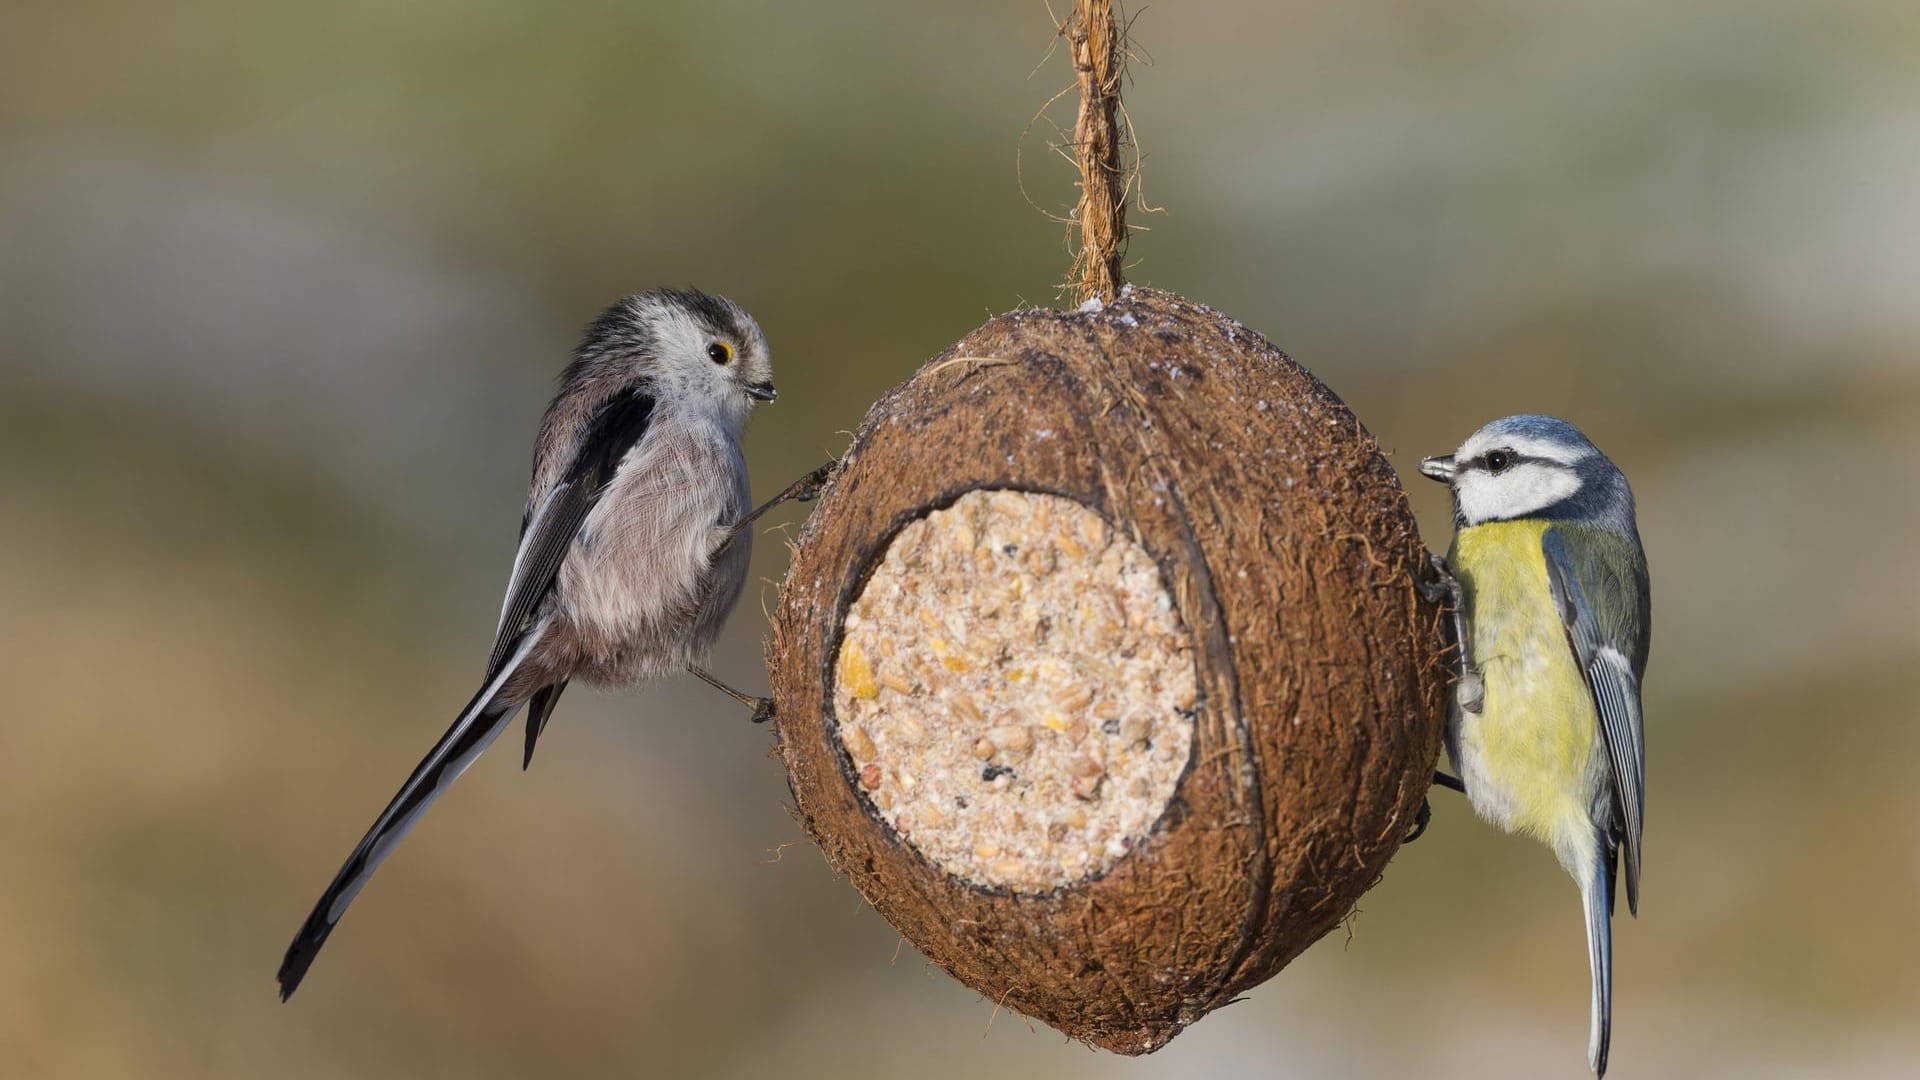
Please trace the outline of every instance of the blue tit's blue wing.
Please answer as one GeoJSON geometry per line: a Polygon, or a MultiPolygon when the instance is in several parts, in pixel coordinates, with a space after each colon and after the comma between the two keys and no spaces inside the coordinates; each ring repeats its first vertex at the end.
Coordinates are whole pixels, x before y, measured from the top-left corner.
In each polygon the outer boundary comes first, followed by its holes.
{"type": "Polygon", "coordinates": [[[1637,914],[1645,785],[1644,746],[1640,685],[1646,650],[1646,575],[1637,542],[1605,530],[1556,525],[1543,531],[1542,546],[1554,599],[1595,704],[1603,740],[1612,766],[1615,841],[1624,850],[1629,910],[1637,914]]]}
{"type": "Polygon", "coordinates": [[[625,454],[647,434],[656,400],[642,388],[617,395],[595,412],[565,474],[529,508],[523,527],[488,667],[489,675],[497,669],[553,588],[561,566],[587,518],[625,454]]]}

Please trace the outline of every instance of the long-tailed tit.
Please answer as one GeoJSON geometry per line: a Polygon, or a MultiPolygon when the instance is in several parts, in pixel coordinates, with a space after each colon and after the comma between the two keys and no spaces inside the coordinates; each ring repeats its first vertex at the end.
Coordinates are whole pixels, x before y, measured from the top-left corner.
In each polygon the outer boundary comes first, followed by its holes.
{"type": "Polygon", "coordinates": [[[480,689],[386,807],[324,892],[286,953],[277,975],[283,999],[292,994],[351,901],[427,807],[481,755],[524,704],[529,706],[523,766],[569,681],[615,687],[689,670],[756,709],[756,721],[771,714],[765,703],[729,689],[696,666],[710,648],[743,589],[751,555],[750,522],[784,498],[809,498],[825,475],[819,469],[750,515],[748,478],[739,438],[754,404],[776,399],[766,339],[753,319],[732,301],[694,291],[663,289],[631,296],[611,306],[588,327],[538,433],[531,487],[496,637],[480,689]]]}

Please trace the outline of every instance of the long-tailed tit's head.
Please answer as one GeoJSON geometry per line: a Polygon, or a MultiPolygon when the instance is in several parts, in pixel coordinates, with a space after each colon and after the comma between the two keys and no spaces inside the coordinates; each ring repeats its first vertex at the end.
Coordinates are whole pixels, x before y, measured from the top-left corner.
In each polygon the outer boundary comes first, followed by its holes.
{"type": "Polygon", "coordinates": [[[755,320],[731,300],[693,290],[659,289],[630,296],[609,307],[588,328],[579,347],[577,363],[603,377],[643,379],[653,385],[656,396],[706,406],[736,423],[743,421],[756,402],[776,399],[767,341],[755,320]]]}

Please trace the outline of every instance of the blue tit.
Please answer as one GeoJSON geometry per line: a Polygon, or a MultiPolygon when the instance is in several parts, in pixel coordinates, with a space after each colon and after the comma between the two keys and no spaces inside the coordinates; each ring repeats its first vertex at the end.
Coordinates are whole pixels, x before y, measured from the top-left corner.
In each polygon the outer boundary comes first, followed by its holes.
{"type": "Polygon", "coordinates": [[[1617,868],[1624,854],[1627,905],[1637,915],[1645,782],[1641,692],[1650,634],[1649,581],[1630,488],[1622,472],[1573,425],[1549,416],[1519,415],[1493,421],[1472,434],[1453,455],[1423,459],[1420,472],[1451,487],[1456,531],[1447,561],[1453,583],[1461,672],[1448,722],[1448,750],[1467,796],[1482,819],[1547,843],[1580,887],[1585,912],[1592,983],[1589,1064],[1600,1077],[1607,1067],[1611,1006],[1611,919],[1617,868]]]}

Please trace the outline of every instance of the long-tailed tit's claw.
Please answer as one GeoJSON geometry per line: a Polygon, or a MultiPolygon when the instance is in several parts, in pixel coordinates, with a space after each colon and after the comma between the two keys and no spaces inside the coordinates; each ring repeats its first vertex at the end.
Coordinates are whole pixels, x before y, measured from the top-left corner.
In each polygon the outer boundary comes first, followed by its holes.
{"type": "Polygon", "coordinates": [[[838,459],[832,459],[800,479],[794,486],[791,498],[799,502],[810,502],[817,498],[823,489],[827,481],[840,464],[838,459]]]}

